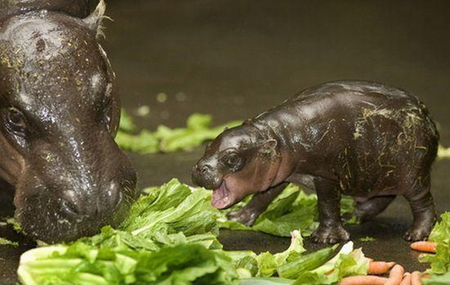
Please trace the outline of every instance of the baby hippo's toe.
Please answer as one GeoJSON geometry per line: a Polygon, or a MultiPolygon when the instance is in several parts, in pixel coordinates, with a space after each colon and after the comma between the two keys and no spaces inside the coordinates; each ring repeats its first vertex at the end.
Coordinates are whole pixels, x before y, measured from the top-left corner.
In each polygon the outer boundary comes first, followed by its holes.
{"type": "Polygon", "coordinates": [[[350,235],[341,225],[333,227],[328,227],[319,225],[319,226],[311,236],[313,242],[318,243],[322,243],[333,244],[349,240],[350,236],[350,235]]]}
{"type": "Polygon", "coordinates": [[[238,222],[243,224],[247,226],[252,226],[256,220],[259,215],[260,214],[254,211],[255,210],[249,209],[244,207],[239,210],[231,212],[227,215],[227,216],[229,220],[238,222]]]}

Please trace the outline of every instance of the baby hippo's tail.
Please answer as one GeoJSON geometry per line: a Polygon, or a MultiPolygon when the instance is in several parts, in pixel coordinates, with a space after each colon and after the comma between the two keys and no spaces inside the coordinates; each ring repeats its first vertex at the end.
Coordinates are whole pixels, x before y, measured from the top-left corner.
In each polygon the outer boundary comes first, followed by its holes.
{"type": "Polygon", "coordinates": [[[435,123],[428,109],[424,103],[419,100],[419,106],[424,118],[425,118],[425,122],[427,129],[429,133],[428,138],[429,154],[433,159],[434,160],[436,158],[438,150],[439,140],[440,136],[435,123]]]}

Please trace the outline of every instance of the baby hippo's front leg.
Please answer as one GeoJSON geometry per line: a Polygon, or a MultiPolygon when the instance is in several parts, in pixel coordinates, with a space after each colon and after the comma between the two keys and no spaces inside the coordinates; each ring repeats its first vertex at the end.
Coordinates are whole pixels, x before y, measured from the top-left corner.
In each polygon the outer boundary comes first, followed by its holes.
{"type": "Polygon", "coordinates": [[[314,242],[321,243],[327,243],[332,244],[348,240],[350,236],[348,232],[343,227],[341,223],[340,210],[340,190],[338,185],[331,181],[321,178],[314,178],[314,182],[318,198],[319,222],[319,226],[313,233],[311,237],[314,242]]]}
{"type": "Polygon", "coordinates": [[[288,183],[282,183],[278,185],[267,190],[263,192],[256,193],[252,198],[249,203],[237,211],[231,212],[228,215],[229,220],[236,221],[241,223],[247,226],[252,226],[261,213],[265,211],[273,200],[285,189],[288,183]]]}

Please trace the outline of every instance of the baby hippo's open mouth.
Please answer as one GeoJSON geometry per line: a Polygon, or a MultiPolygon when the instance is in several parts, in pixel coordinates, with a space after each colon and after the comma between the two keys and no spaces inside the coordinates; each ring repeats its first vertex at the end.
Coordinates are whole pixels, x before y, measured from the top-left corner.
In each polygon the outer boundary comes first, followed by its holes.
{"type": "Polygon", "coordinates": [[[224,209],[229,207],[233,205],[234,200],[231,193],[227,187],[226,184],[225,180],[223,180],[218,189],[213,190],[212,199],[212,205],[217,208],[220,209],[224,209]]]}

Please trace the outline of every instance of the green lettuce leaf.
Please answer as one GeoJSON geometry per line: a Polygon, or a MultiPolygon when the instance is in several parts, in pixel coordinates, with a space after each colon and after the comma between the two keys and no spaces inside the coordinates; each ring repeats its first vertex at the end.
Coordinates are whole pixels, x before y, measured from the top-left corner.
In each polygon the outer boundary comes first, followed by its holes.
{"type": "Polygon", "coordinates": [[[329,261],[323,265],[313,270],[304,273],[297,278],[293,285],[303,285],[307,284],[311,285],[334,284],[345,277],[355,275],[366,275],[368,271],[369,261],[363,254],[361,249],[357,249],[353,250],[353,242],[349,242],[344,245],[339,253],[329,261]]]}
{"type": "MultiPolygon", "coordinates": [[[[422,262],[426,262],[430,263],[430,269],[426,270],[431,274],[431,278],[441,280],[441,279],[434,275],[440,275],[448,273],[450,270],[450,212],[446,212],[441,215],[441,221],[436,224],[430,234],[429,239],[431,241],[437,242],[438,244],[436,248],[436,254],[424,254],[420,256],[419,260],[422,262]]],[[[444,276],[442,280],[446,279],[444,276]]],[[[433,283],[427,283],[430,284],[435,284],[433,283]]],[[[424,282],[425,285],[425,279],[424,282]]]]}
{"type": "Polygon", "coordinates": [[[22,255],[18,272],[22,284],[182,284],[234,284],[238,277],[233,261],[222,249],[222,246],[217,239],[218,226],[214,218],[219,211],[210,205],[210,192],[203,189],[191,189],[175,179],[160,187],[147,189],[148,195],[144,195],[134,204],[126,221],[117,229],[105,226],[99,235],[80,239],[74,243],[42,247],[31,250],[22,255]]]}
{"type": "Polygon", "coordinates": [[[423,285],[446,285],[450,284],[450,272],[446,272],[446,273],[442,275],[438,275],[432,274],[429,278],[423,279],[421,280],[423,285]]]}
{"type": "MultiPolygon", "coordinates": [[[[245,205],[248,200],[238,204],[226,211],[222,211],[221,227],[233,230],[246,230],[259,231],[278,236],[289,237],[292,231],[299,229],[303,236],[308,236],[318,227],[317,194],[306,194],[298,185],[290,184],[269,206],[267,210],[259,216],[252,227],[248,227],[240,223],[233,221],[228,221],[226,217],[227,212],[238,210],[245,205]]],[[[345,196],[341,200],[341,215],[351,215],[354,211],[355,204],[354,199],[345,196]]]]}
{"type": "Polygon", "coordinates": [[[438,153],[437,158],[440,159],[449,159],[450,157],[450,148],[447,148],[441,145],[439,145],[438,149],[438,153]]]}
{"type": "MultiPolygon", "coordinates": [[[[291,232],[291,244],[285,251],[274,254],[266,252],[257,255],[251,251],[224,251],[217,238],[219,226],[218,220],[223,218],[223,214],[210,205],[211,192],[201,188],[192,188],[174,179],[162,186],[145,189],[144,193],[133,206],[127,219],[116,229],[104,227],[101,233],[95,236],[80,239],[72,243],[40,247],[26,252],[22,255],[18,272],[19,278],[23,285],[46,284],[212,284],[237,284],[239,278],[243,279],[242,284],[286,284],[288,279],[274,278],[277,274],[291,278],[289,282],[301,282],[293,280],[299,275],[299,280],[337,280],[348,275],[361,274],[366,270],[365,259],[360,251],[341,250],[340,255],[329,260],[335,248],[326,248],[321,251],[305,254],[302,236],[298,230],[291,232]],[[322,254],[325,250],[330,254],[322,254]],[[303,261],[308,259],[308,265],[303,261]]],[[[292,196],[290,190],[279,199],[286,206],[289,199],[297,200],[300,195],[292,196]]],[[[272,205],[272,212],[282,212],[278,205],[272,205]]]]}
{"type": "Polygon", "coordinates": [[[235,121],[222,125],[216,127],[212,127],[212,115],[194,113],[187,119],[186,128],[170,128],[163,125],[159,126],[155,132],[151,132],[147,130],[143,130],[135,134],[136,127],[131,118],[122,110],[122,117],[118,133],[115,140],[119,146],[123,149],[143,154],[147,154],[163,152],[189,151],[199,146],[206,141],[211,140],[218,136],[225,128],[230,128],[239,125],[242,121],[235,121]]]}

